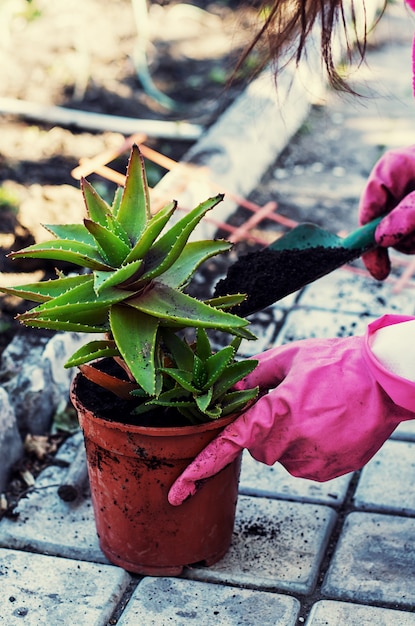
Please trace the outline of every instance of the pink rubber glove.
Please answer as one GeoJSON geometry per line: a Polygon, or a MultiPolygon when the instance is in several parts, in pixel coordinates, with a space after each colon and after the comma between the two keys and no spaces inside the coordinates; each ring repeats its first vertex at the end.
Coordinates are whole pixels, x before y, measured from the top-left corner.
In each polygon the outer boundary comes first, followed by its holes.
{"type": "Polygon", "coordinates": [[[199,454],[172,486],[169,493],[169,503],[179,505],[202,485],[205,479],[217,473],[233,460],[245,447],[257,461],[270,465],[278,461],[294,476],[321,481],[326,481],[363,467],[379,449],[401,421],[415,418],[415,383],[390,372],[376,359],[370,349],[370,340],[378,329],[415,318],[387,315],[369,325],[366,336],[322,340],[310,339],[299,341],[272,349],[260,355],[258,367],[239,386],[253,387],[259,385],[263,392],[272,389],[229,426],[199,454]]]}
{"type": "Polygon", "coordinates": [[[406,254],[415,254],[415,145],[410,147],[386,152],[373,168],[360,201],[359,210],[359,224],[365,224],[377,217],[386,215],[376,229],[375,238],[379,247],[363,255],[362,258],[368,270],[375,279],[384,280],[390,272],[390,262],[387,247],[393,247],[397,250],[406,254]]]}

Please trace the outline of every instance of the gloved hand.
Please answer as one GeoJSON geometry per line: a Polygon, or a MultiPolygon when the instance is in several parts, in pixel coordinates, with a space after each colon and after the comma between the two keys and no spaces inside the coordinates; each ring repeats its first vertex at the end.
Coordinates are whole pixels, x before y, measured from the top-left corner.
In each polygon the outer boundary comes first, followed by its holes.
{"type": "Polygon", "coordinates": [[[359,224],[365,224],[378,216],[386,215],[376,229],[375,238],[379,247],[364,254],[362,258],[368,270],[375,279],[384,280],[390,272],[390,262],[387,247],[392,247],[401,252],[408,254],[415,254],[415,145],[410,147],[386,152],[373,168],[360,201],[359,210],[359,224]]]}
{"type": "MultiPolygon", "coordinates": [[[[413,345],[415,338],[415,318],[387,315],[369,325],[366,336],[336,338],[325,340],[307,339],[272,349],[256,357],[260,361],[255,370],[239,384],[239,388],[259,386],[264,395],[250,408],[222,431],[194,460],[172,486],[169,493],[169,503],[179,505],[199,488],[205,479],[217,473],[233,460],[245,447],[257,461],[270,465],[278,461],[294,476],[321,481],[325,481],[361,468],[375,454],[401,421],[415,418],[415,374],[413,382],[392,373],[375,357],[370,347],[375,331],[410,319],[412,338],[407,338],[407,345],[413,345]]],[[[383,360],[385,356],[384,342],[380,342],[383,360]]]]}

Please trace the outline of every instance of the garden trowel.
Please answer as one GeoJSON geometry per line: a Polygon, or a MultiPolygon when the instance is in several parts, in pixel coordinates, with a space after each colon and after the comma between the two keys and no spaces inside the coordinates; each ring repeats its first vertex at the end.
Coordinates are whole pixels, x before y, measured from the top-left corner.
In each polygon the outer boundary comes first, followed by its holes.
{"type": "Polygon", "coordinates": [[[264,249],[242,256],[228,269],[227,276],[218,282],[215,289],[215,296],[237,293],[247,293],[246,300],[232,310],[239,315],[247,316],[268,306],[343,265],[355,259],[365,252],[377,246],[374,237],[375,229],[382,218],[377,218],[342,238],[311,223],[302,223],[264,249]]]}

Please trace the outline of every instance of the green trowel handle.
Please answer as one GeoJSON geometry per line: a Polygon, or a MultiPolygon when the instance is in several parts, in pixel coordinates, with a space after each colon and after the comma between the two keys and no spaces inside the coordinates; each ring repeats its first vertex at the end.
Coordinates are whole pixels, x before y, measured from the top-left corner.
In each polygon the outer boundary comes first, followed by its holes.
{"type": "Polygon", "coordinates": [[[349,249],[368,249],[374,247],[376,244],[374,237],[375,230],[384,216],[381,216],[362,226],[343,238],[342,243],[342,247],[349,249]]]}
{"type": "Polygon", "coordinates": [[[343,248],[355,253],[351,258],[355,258],[364,252],[376,246],[374,237],[375,229],[383,217],[380,217],[358,228],[347,236],[343,238],[319,227],[312,223],[301,223],[286,234],[278,239],[269,246],[270,250],[278,251],[298,249],[302,250],[306,249],[319,247],[330,248],[343,248]]]}

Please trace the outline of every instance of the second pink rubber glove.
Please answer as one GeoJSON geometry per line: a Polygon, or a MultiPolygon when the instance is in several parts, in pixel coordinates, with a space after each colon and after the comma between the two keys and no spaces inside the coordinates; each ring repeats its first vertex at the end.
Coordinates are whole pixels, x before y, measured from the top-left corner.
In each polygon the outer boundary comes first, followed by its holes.
{"type": "Polygon", "coordinates": [[[415,418],[415,383],[389,372],[372,354],[369,345],[371,337],[378,329],[414,318],[403,316],[385,316],[369,325],[366,337],[335,338],[326,340],[308,339],[272,349],[256,357],[260,361],[257,367],[240,386],[253,387],[258,385],[264,395],[249,409],[232,423],[200,453],[173,485],[169,493],[169,502],[174,505],[179,505],[202,485],[204,480],[220,471],[246,447],[255,459],[269,465],[279,461],[293,476],[325,481],[361,468],[379,449],[401,421],[415,418]]]}
{"type": "Polygon", "coordinates": [[[376,229],[375,238],[379,247],[363,255],[363,260],[368,270],[375,279],[384,280],[390,272],[390,262],[387,247],[393,247],[399,251],[409,255],[415,253],[415,145],[406,148],[391,150],[385,153],[372,170],[361,198],[359,208],[359,223],[365,224],[377,217],[386,215],[376,229]]]}

